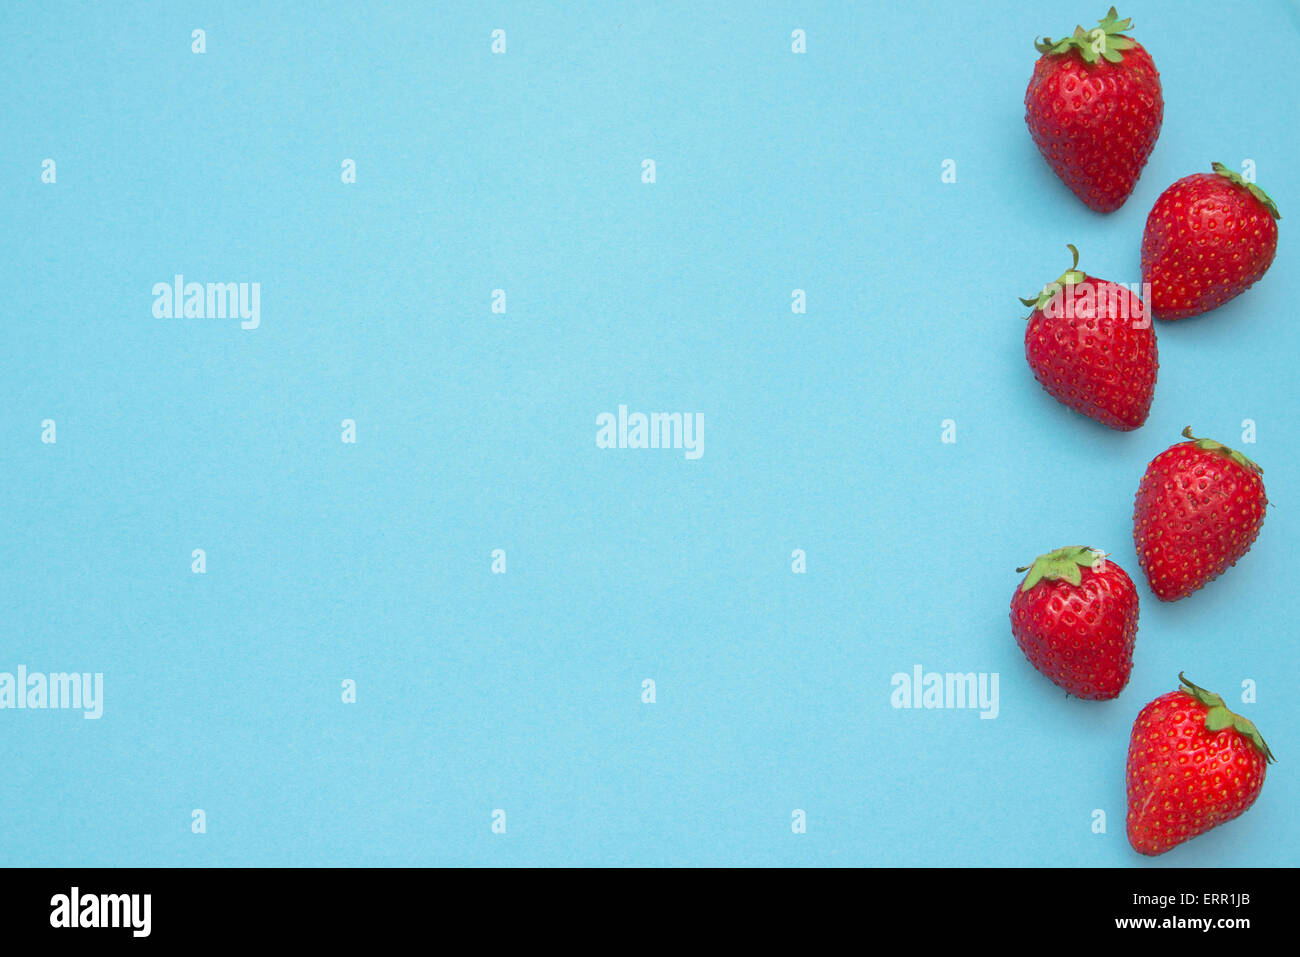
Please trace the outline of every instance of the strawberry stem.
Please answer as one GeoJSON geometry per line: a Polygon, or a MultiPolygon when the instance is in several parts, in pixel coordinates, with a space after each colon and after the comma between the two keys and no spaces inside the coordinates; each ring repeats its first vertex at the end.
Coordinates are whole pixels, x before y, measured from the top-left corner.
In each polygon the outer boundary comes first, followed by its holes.
{"type": "Polygon", "coordinates": [[[1180,671],[1179,678],[1181,685],[1180,690],[1192,697],[1207,708],[1205,716],[1205,726],[1207,731],[1216,732],[1230,727],[1250,740],[1259,752],[1264,755],[1267,763],[1275,763],[1276,759],[1253,722],[1246,718],[1231,711],[1220,696],[1196,685],[1189,680],[1180,671]]]}
{"type": "Polygon", "coordinates": [[[1104,560],[1105,556],[1100,550],[1087,546],[1066,546],[1040,556],[1029,566],[1017,568],[1017,572],[1029,571],[1021,586],[1020,591],[1028,591],[1044,579],[1049,580],[1066,579],[1072,586],[1081,584],[1081,567],[1095,568],[1099,561],[1104,560]]]}
{"type": "Polygon", "coordinates": [[[1085,31],[1082,26],[1076,26],[1073,34],[1055,42],[1049,37],[1035,40],[1035,48],[1042,55],[1058,55],[1077,51],[1086,64],[1095,64],[1101,57],[1111,63],[1122,63],[1123,51],[1136,47],[1136,41],[1122,34],[1132,29],[1131,18],[1119,19],[1116,8],[1112,6],[1105,17],[1098,21],[1098,27],[1085,31]]]}
{"type": "Polygon", "coordinates": [[[1077,269],[1079,258],[1078,248],[1071,244],[1067,244],[1067,248],[1072,252],[1072,265],[1059,277],[1055,281],[1044,286],[1041,292],[1034,298],[1019,298],[1020,302],[1036,311],[1045,307],[1057,293],[1067,286],[1078,285],[1087,279],[1086,273],[1077,269]]]}
{"type": "Polygon", "coordinates": [[[1236,185],[1245,189],[1257,200],[1264,205],[1275,220],[1281,220],[1280,213],[1274,201],[1258,186],[1254,183],[1246,181],[1241,175],[1229,169],[1223,164],[1216,162],[1211,165],[1215,172],[1228,179],[1236,185]]]}
{"type": "Polygon", "coordinates": [[[1191,443],[1201,449],[1223,455],[1231,459],[1240,465],[1262,475],[1264,469],[1243,454],[1212,439],[1195,437],[1191,432],[1191,427],[1187,426],[1181,433],[1191,443]]]}

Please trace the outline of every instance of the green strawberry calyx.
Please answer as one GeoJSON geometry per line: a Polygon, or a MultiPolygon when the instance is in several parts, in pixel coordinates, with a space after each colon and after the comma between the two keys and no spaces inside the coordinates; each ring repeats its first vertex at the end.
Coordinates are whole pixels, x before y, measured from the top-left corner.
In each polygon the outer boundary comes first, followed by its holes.
{"type": "Polygon", "coordinates": [[[1244,177],[1220,163],[1214,162],[1212,166],[1214,172],[1228,179],[1237,186],[1244,188],[1267,209],[1275,220],[1281,220],[1280,213],[1274,201],[1257,185],[1244,179],[1244,177]]]}
{"type": "Polygon", "coordinates": [[[1212,439],[1195,437],[1191,432],[1191,427],[1187,426],[1181,433],[1192,444],[1200,449],[1223,455],[1229,458],[1238,464],[1258,474],[1263,474],[1263,468],[1240,452],[1230,448],[1212,439]]]}
{"type": "Polygon", "coordinates": [[[1066,244],[1073,257],[1072,266],[1053,282],[1046,285],[1036,297],[1030,298],[1019,298],[1020,302],[1036,311],[1044,308],[1051,299],[1065,287],[1083,283],[1087,278],[1085,273],[1077,269],[1079,257],[1077,248],[1071,244],[1066,244]]]}
{"type": "Polygon", "coordinates": [[[1040,556],[1029,566],[1017,568],[1017,572],[1029,571],[1020,588],[1021,592],[1029,591],[1041,581],[1063,579],[1073,585],[1079,585],[1082,579],[1081,568],[1096,568],[1100,562],[1104,561],[1106,554],[1097,549],[1087,546],[1066,546],[1040,556]]]}
{"type": "Polygon", "coordinates": [[[1049,37],[1036,39],[1035,48],[1041,54],[1057,55],[1077,51],[1086,63],[1095,64],[1100,57],[1112,63],[1122,63],[1122,52],[1136,47],[1136,41],[1122,34],[1132,28],[1131,18],[1120,19],[1113,5],[1105,17],[1098,21],[1098,27],[1087,31],[1081,26],[1076,26],[1074,33],[1055,42],[1049,37]]]}
{"type": "Polygon", "coordinates": [[[1192,697],[1207,708],[1205,715],[1205,729],[1210,732],[1217,732],[1230,727],[1250,740],[1256,748],[1265,758],[1267,763],[1274,763],[1276,760],[1254,723],[1248,719],[1231,711],[1220,696],[1196,685],[1189,680],[1180,671],[1179,676],[1181,685],[1180,690],[1192,697]]]}

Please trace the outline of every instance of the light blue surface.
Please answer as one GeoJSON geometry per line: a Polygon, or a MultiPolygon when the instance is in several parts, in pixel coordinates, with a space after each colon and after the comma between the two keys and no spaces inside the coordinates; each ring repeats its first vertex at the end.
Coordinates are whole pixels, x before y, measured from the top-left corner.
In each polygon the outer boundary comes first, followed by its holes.
{"type": "Polygon", "coordinates": [[[1117,214],[1092,214],[1048,171],[1022,123],[1035,34],[1058,34],[1103,15],[1105,3],[478,5],[191,5],[7,4],[0,27],[0,172],[6,304],[0,442],[8,505],[0,553],[0,670],[103,672],[105,714],[0,710],[0,863],[22,865],[631,864],[1292,865],[1300,852],[1295,588],[1288,571],[1300,515],[1295,401],[1298,21],[1294,8],[1263,2],[1209,55],[1218,5],[1144,2],[1123,7],[1161,72],[1167,104],[1162,135],[1133,196],[1117,214]],[[1129,435],[1111,432],[1058,405],[1036,385],[1023,359],[1023,297],[1064,271],[1072,241],[1090,274],[1136,283],[1142,224],[1158,193],[1179,176],[1249,159],[1284,214],[1278,260],[1255,290],[1207,317],[1158,327],[1161,370],[1150,422],[1129,435]],[[1130,724],[1143,703],[1176,686],[1178,671],[1236,701],[1244,678],[1258,682],[1258,703],[1245,706],[1278,756],[1257,806],[1242,818],[1152,863],[1124,839],[1124,762],[1130,724]],[[1259,542],[1235,570],[1184,602],[1161,606],[1142,581],[1131,542],[1132,499],[1145,464],[1186,426],[1235,446],[1249,417],[1272,501],[1259,542]],[[1142,608],[1133,682],[1113,703],[1068,700],[1022,659],[1006,622],[1017,566],[1056,546],[1103,546],[1140,584],[1142,608]],[[196,282],[260,282],[261,327],[243,332],[235,319],[154,319],[152,286],[179,273],[196,282]],[[596,416],[619,408],[703,413],[705,454],[596,448],[596,416]],[[892,674],[925,670],[1000,674],[1000,714],[891,708],[892,674]],[[207,549],[207,574],[190,573],[194,548],[207,549]],[[191,29],[206,29],[207,53],[191,53],[191,29]],[[807,54],[789,52],[794,28],[807,31],[807,54]],[[494,288],[508,292],[506,315],[489,310],[494,288]],[[507,550],[507,574],[490,572],[494,548],[507,550]],[[342,680],[357,681],[358,703],[341,703],[342,680]],[[790,310],[794,288],[807,290],[807,315],[790,310]],[[807,574],[791,573],[793,549],[807,551],[807,574]],[[190,833],[193,809],[206,811],[207,834],[190,833]],[[1108,833],[1091,833],[1093,809],[1108,813],[1108,833]],[[43,159],[57,161],[57,183],[41,183],[43,159]],[[939,181],[944,159],[957,161],[957,183],[939,181]],[[41,443],[42,420],[56,420],[57,443],[41,443]]]}

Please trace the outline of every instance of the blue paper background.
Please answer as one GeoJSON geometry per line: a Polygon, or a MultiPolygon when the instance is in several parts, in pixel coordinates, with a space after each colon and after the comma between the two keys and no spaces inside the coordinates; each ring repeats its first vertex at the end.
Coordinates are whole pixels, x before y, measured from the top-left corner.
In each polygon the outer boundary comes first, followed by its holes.
{"type": "Polygon", "coordinates": [[[1217,4],[1140,2],[1122,8],[1161,71],[1167,102],[1162,136],[1132,198],[1114,215],[1091,214],[1053,176],[1027,136],[1022,103],[1037,34],[1058,35],[1105,12],[1079,3],[787,4],[198,4],[6,5],[0,25],[0,171],[5,303],[0,443],[8,509],[0,529],[0,670],[104,672],[105,715],[0,710],[0,863],[11,865],[641,864],[1294,865],[1300,852],[1294,588],[1287,573],[1300,499],[1295,369],[1300,60],[1296,6],[1260,2],[1222,42],[1217,4]],[[1090,274],[1135,283],[1145,213],[1177,177],[1248,159],[1284,214],[1277,262],[1256,289],[1207,317],[1158,327],[1161,372],[1150,422],[1129,435],[1103,429],[1046,397],[1024,363],[1021,297],[1061,273],[1075,242],[1090,274]],[[1175,687],[1179,670],[1236,700],[1243,679],[1258,683],[1258,703],[1245,705],[1280,759],[1249,814],[1153,862],[1134,854],[1124,836],[1124,761],[1130,724],[1144,702],[1175,687]],[[1162,606],[1142,582],[1131,542],[1131,502],[1144,465],[1185,427],[1238,446],[1244,418],[1255,420],[1271,507],[1259,542],[1234,571],[1186,601],[1162,606]],[[1050,547],[1100,545],[1140,583],[1142,611],[1132,685],[1110,704],[1069,700],[1022,659],[1006,623],[1017,567],[1050,547]],[[261,328],[243,332],[233,320],[155,320],[150,288],[179,272],[191,280],[261,282],[261,328]],[[597,449],[595,416],[629,408],[705,414],[705,454],[597,449]],[[998,672],[1001,712],[894,710],[889,679],[919,663],[929,670],[998,672]],[[492,549],[507,550],[508,574],[490,574],[492,549]],[[190,573],[193,548],[207,549],[207,574],[190,573]],[[790,312],[792,289],[807,290],[807,315],[790,312]],[[509,295],[505,316],[489,311],[493,288],[509,295]],[[358,443],[340,442],[342,419],[356,419],[358,443]],[[793,29],[807,31],[807,54],[789,52],[793,29]],[[794,548],[807,550],[807,575],[791,574],[794,548]],[[489,52],[495,28],[507,30],[507,54],[489,52]],[[192,809],[207,812],[207,834],[191,834],[192,809]],[[57,421],[57,444],[39,441],[44,418],[57,421]],[[642,679],[657,682],[657,703],[640,703],[642,679]],[[657,161],[657,183],[641,183],[642,159],[657,161]],[[57,183],[40,182],[44,158],[57,160],[57,183]],[[191,53],[190,30],[202,27],[208,52],[191,53]],[[357,183],[339,181],[344,158],[357,161],[357,183]],[[791,833],[793,809],[807,811],[807,834],[791,833]],[[1093,809],[1107,812],[1107,834],[1091,833],[1093,809]]]}

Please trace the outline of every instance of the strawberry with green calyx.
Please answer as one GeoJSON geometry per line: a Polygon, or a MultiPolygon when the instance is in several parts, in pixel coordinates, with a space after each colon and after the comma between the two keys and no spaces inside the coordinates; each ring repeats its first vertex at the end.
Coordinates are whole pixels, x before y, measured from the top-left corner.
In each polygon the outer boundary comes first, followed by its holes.
{"type": "Polygon", "coordinates": [[[1126,431],[1138,428],[1146,421],[1152,404],[1158,368],[1158,356],[1154,331],[1142,300],[1128,287],[1089,276],[1078,269],[1078,249],[1068,244],[1073,258],[1072,266],[1034,298],[1019,300],[1032,308],[1025,334],[1025,356],[1037,380],[1049,394],[1065,405],[1113,429],[1126,431]]]}
{"type": "Polygon", "coordinates": [[[1262,479],[1262,469],[1245,455],[1211,439],[1194,437],[1189,426],[1182,433],[1187,440],[1171,447],[1151,461],[1140,483],[1134,506],[1134,540],[1139,562],[1153,591],[1162,601],[1174,601],[1187,596],[1221,575],[1247,553],[1260,532],[1268,503],[1262,479]]]}
{"type": "Polygon", "coordinates": [[[1043,675],[1073,696],[1094,701],[1116,698],[1128,682],[1131,673],[1138,618],[1138,592],[1127,574],[1098,550],[1083,546],[1066,546],[1040,556],[1029,566],[1016,570],[1028,572],[1011,599],[1010,618],[1013,636],[1030,663],[1043,675]]]}
{"type": "Polygon", "coordinates": [[[1131,846],[1142,854],[1156,856],[1242,814],[1253,805],[1262,790],[1267,764],[1276,760],[1253,722],[1229,710],[1221,697],[1190,682],[1180,673],[1180,689],[1152,700],[1139,713],[1131,733],[1126,772],[1127,794],[1127,832],[1131,846]]]}
{"type": "Polygon", "coordinates": [[[1120,19],[1114,6],[1092,31],[1077,25],[1073,34],[1055,42],[1049,38],[1036,41],[1035,47],[1040,54],[1025,96],[1026,122],[1036,146],[1057,175],[1090,208],[1104,213],[1118,209],[1132,192],[1158,138],[1163,118],[1163,96],[1158,72],[1148,52],[1135,40],[1125,34],[1132,28],[1131,19],[1120,19]]]}
{"type": "Polygon", "coordinates": [[[1141,257],[1144,282],[1150,284],[1152,313],[1157,319],[1174,320],[1208,312],[1245,292],[1266,273],[1276,255],[1280,214],[1274,201],[1259,187],[1216,161],[1212,173],[1195,174],[1178,180],[1160,195],[1149,214],[1144,230],[1141,257]]]}

